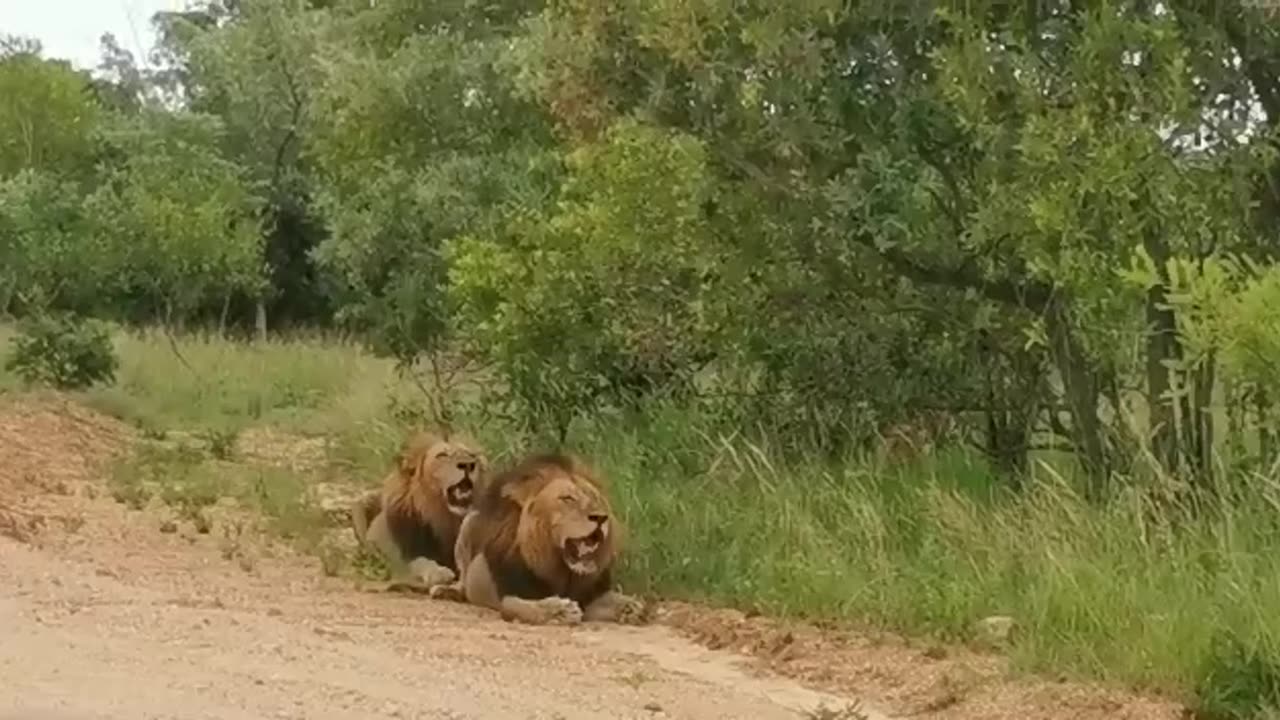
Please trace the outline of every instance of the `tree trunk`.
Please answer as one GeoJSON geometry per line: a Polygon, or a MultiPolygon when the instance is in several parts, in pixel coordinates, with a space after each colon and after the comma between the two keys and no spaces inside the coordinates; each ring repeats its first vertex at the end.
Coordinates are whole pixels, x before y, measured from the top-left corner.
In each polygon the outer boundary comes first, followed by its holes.
{"type": "Polygon", "coordinates": [[[1055,297],[1050,303],[1045,314],[1051,353],[1060,373],[1068,406],[1072,415],[1072,429],[1073,442],[1086,475],[1086,496],[1092,501],[1100,501],[1107,496],[1110,474],[1109,460],[1102,426],[1097,413],[1099,392],[1096,375],[1090,367],[1084,350],[1071,327],[1070,315],[1062,300],[1055,297]]]}
{"type": "Polygon", "coordinates": [[[226,332],[227,322],[231,300],[231,294],[229,293],[224,297],[224,301],[220,312],[218,329],[219,337],[224,338],[226,337],[226,332]]]}
{"type": "Polygon", "coordinates": [[[256,311],[255,324],[257,335],[259,342],[265,342],[267,338],[267,314],[264,300],[258,299],[256,303],[256,311]]]}
{"type": "MultiPolygon", "coordinates": [[[[1152,451],[1164,471],[1170,474],[1176,474],[1178,463],[1178,428],[1172,401],[1167,395],[1172,387],[1171,370],[1168,363],[1180,358],[1180,347],[1177,341],[1175,319],[1172,310],[1167,307],[1165,287],[1162,280],[1148,290],[1146,302],[1146,314],[1148,325],[1146,350],[1147,399],[1151,437],[1152,451]]],[[[1162,266],[1163,262],[1157,259],[1157,265],[1162,266]]]]}
{"type": "Polygon", "coordinates": [[[1209,353],[1195,373],[1195,387],[1191,397],[1192,401],[1192,423],[1195,434],[1195,453],[1193,457],[1197,478],[1201,487],[1211,491],[1215,488],[1213,459],[1215,435],[1215,420],[1212,410],[1212,394],[1216,379],[1216,357],[1214,353],[1209,353]]]}
{"type": "Polygon", "coordinates": [[[987,453],[998,470],[1009,478],[1011,485],[1015,490],[1021,490],[1028,465],[1029,431],[1029,420],[1015,412],[998,411],[993,408],[987,411],[986,443],[987,453]]]}

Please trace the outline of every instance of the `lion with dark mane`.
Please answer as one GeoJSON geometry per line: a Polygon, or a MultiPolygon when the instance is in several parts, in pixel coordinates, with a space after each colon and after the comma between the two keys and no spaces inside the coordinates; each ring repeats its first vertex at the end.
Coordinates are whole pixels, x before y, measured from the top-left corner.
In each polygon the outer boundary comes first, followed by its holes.
{"type": "Polygon", "coordinates": [[[612,589],[612,571],[621,546],[623,530],[613,515],[602,480],[578,458],[563,454],[538,454],[493,478],[463,522],[455,550],[459,571],[459,582],[432,588],[431,596],[476,604],[499,611],[504,619],[536,624],[575,624],[585,620],[638,624],[644,621],[644,603],[612,589]]]}
{"type": "Polygon", "coordinates": [[[472,506],[473,499],[483,487],[488,465],[484,454],[466,439],[422,431],[412,434],[402,446],[395,468],[385,479],[381,491],[367,494],[352,506],[352,527],[359,542],[370,544],[381,553],[391,572],[391,589],[428,590],[432,587],[453,582],[457,576],[454,549],[463,518],[472,506]]]}

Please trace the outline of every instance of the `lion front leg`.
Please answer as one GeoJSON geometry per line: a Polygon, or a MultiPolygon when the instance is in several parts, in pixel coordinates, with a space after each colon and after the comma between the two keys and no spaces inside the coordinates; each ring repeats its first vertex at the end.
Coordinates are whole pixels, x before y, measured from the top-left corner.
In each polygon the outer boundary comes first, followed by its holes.
{"type": "MultiPolygon", "coordinates": [[[[466,568],[460,582],[462,594],[466,602],[498,611],[504,620],[515,620],[534,625],[564,624],[571,625],[580,623],[582,619],[582,608],[574,601],[561,597],[550,597],[537,600],[527,600],[513,595],[502,595],[490,570],[488,562],[483,554],[476,554],[466,568]]],[[[440,591],[436,594],[444,594],[449,591],[440,591]]]]}
{"type": "Polygon", "coordinates": [[[436,585],[430,589],[429,596],[433,599],[464,603],[468,600],[465,588],[466,580],[473,555],[473,542],[471,536],[473,532],[475,512],[471,511],[466,514],[461,524],[454,548],[455,560],[458,569],[456,582],[436,585]]]}
{"type": "Polygon", "coordinates": [[[450,585],[455,579],[455,572],[425,557],[418,557],[408,563],[403,572],[394,574],[387,588],[390,591],[409,591],[429,594],[438,587],[450,585]]]}
{"type": "Polygon", "coordinates": [[[388,567],[391,577],[387,589],[394,591],[405,591],[428,592],[434,586],[451,583],[456,577],[453,571],[426,557],[407,558],[392,534],[388,525],[385,513],[380,513],[369,525],[366,534],[368,542],[380,552],[388,567]]]}
{"type": "Polygon", "coordinates": [[[583,619],[590,622],[611,622],[621,624],[640,625],[645,623],[645,605],[641,600],[615,591],[609,591],[587,605],[583,611],[583,619]]]}
{"type": "Polygon", "coordinates": [[[555,596],[534,600],[528,600],[514,596],[507,596],[502,598],[500,605],[500,613],[504,620],[515,620],[534,625],[577,625],[583,620],[583,612],[579,605],[571,599],[555,596]]]}
{"type": "Polygon", "coordinates": [[[462,582],[458,581],[451,583],[438,585],[431,587],[428,594],[431,599],[462,603],[466,603],[466,597],[462,582]]]}
{"type": "Polygon", "coordinates": [[[409,563],[408,568],[409,575],[427,588],[451,584],[456,578],[456,574],[450,569],[426,557],[417,557],[409,563]]]}

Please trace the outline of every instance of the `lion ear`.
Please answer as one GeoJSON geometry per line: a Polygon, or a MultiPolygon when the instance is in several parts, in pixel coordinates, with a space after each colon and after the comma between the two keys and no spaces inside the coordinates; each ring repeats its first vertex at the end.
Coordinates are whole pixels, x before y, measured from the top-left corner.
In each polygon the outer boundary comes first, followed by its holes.
{"type": "Polygon", "coordinates": [[[399,470],[400,474],[406,477],[412,476],[416,471],[423,454],[421,450],[412,450],[405,452],[401,452],[399,460],[399,470]]]}
{"type": "Polygon", "coordinates": [[[413,434],[405,441],[401,448],[398,459],[398,463],[401,474],[407,477],[412,476],[417,470],[430,450],[438,441],[436,437],[430,433],[422,431],[413,434]]]}
{"type": "Polygon", "coordinates": [[[526,481],[521,482],[517,482],[506,484],[501,490],[502,497],[516,504],[522,508],[526,507],[534,498],[542,488],[543,483],[526,481]]]}

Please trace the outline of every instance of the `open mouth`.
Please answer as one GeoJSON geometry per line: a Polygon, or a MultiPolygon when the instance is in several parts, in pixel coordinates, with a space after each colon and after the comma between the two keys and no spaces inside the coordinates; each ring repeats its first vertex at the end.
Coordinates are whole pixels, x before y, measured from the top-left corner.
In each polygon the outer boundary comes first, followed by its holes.
{"type": "Polygon", "coordinates": [[[584,537],[567,539],[564,545],[564,559],[569,568],[575,572],[582,574],[588,574],[595,571],[597,564],[594,556],[599,549],[604,539],[603,529],[598,528],[584,537]]]}
{"type": "Polygon", "coordinates": [[[446,489],[446,499],[449,506],[450,510],[456,514],[464,514],[470,508],[473,495],[473,483],[468,477],[446,489]]]}

